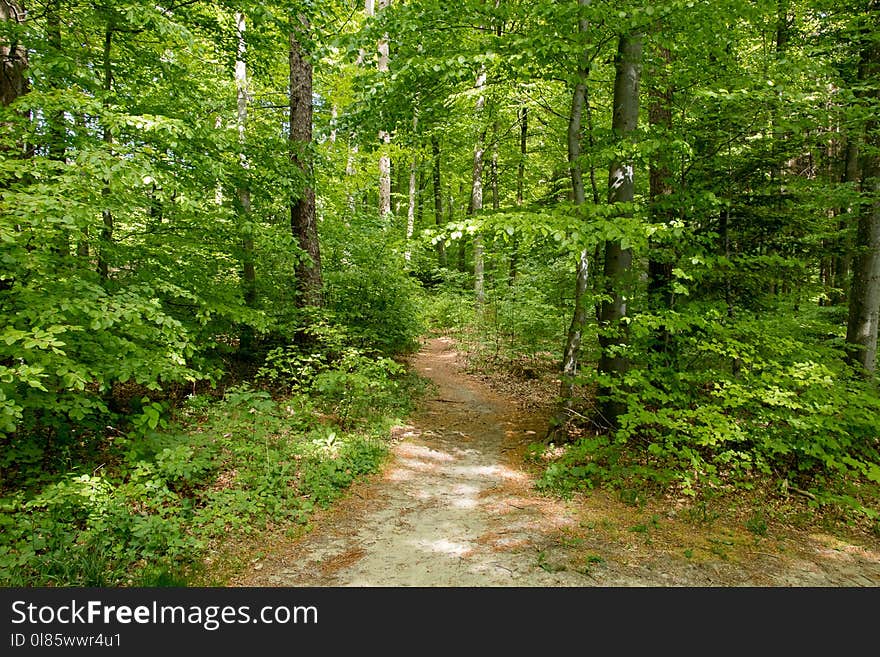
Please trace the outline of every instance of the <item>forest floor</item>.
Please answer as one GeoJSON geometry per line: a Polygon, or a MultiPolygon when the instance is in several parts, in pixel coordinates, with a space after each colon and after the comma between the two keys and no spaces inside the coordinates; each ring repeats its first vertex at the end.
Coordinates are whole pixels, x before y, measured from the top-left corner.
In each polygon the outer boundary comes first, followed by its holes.
{"type": "Polygon", "coordinates": [[[743,515],[749,509],[696,507],[687,499],[651,499],[628,505],[609,492],[595,491],[561,500],[533,489],[539,466],[525,457],[528,445],[542,440],[549,408],[529,396],[528,388],[467,373],[463,357],[447,337],[431,337],[410,362],[415,371],[433,381],[435,386],[405,426],[396,429],[392,455],[382,472],[357,483],[330,508],[317,514],[308,530],[297,536],[264,537],[227,586],[485,586],[731,587],[736,586],[880,587],[880,540],[855,533],[847,534],[804,521],[795,525],[770,518],[760,532],[749,531],[743,515]]]}

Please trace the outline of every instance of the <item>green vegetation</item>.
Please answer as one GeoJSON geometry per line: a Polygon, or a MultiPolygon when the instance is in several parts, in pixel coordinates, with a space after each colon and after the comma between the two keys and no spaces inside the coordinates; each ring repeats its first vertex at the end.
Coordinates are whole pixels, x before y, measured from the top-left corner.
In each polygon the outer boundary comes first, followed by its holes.
{"type": "MultiPolygon", "coordinates": [[[[394,419],[407,411],[406,400],[419,394],[419,382],[404,373],[402,365],[388,359],[370,359],[351,346],[336,361],[326,361],[308,378],[299,368],[294,391],[274,398],[269,392],[243,383],[222,392],[188,395],[171,413],[160,403],[142,399],[142,412],[132,417],[131,429],[108,438],[97,451],[79,455],[65,471],[47,472],[39,461],[27,464],[19,459],[12,479],[21,489],[2,498],[3,539],[0,545],[0,578],[6,585],[95,586],[137,585],[142,586],[176,585],[198,574],[207,548],[218,539],[251,534],[284,524],[306,524],[312,511],[333,501],[359,476],[375,471],[387,453],[389,430],[394,419]]],[[[295,357],[288,352],[291,363],[315,361],[315,354],[299,353],[295,357]]],[[[280,371],[277,366],[260,374],[277,378],[280,371]]]]}
{"type": "MultiPolygon", "coordinates": [[[[880,55],[877,0],[674,0],[666,3],[508,0],[329,2],[0,0],[0,495],[0,579],[20,584],[173,584],[190,580],[212,539],[282,523],[300,524],[382,460],[390,422],[405,414],[419,387],[400,363],[426,331],[442,329],[468,348],[471,366],[530,381],[554,378],[559,403],[546,440],[532,447],[542,490],[564,495],[608,485],[635,504],[662,492],[687,497],[706,515],[708,497],[751,490],[798,497],[810,509],[834,510],[841,521],[880,531],[880,406],[877,369],[877,320],[880,304],[880,55]]],[[[745,526],[762,537],[768,519],[754,515],[745,526]]]]}

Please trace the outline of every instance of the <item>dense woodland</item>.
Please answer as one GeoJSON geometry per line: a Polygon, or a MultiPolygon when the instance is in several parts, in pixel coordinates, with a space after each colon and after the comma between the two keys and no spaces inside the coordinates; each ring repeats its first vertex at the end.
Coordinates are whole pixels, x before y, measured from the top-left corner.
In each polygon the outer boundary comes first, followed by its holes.
{"type": "Polygon", "coordinates": [[[880,532],[880,397],[876,362],[880,287],[880,2],[873,0],[673,0],[657,3],[594,0],[329,0],[322,2],[234,0],[0,0],[0,317],[0,581],[15,585],[148,585],[185,582],[207,547],[234,533],[301,523],[382,460],[389,428],[422,390],[402,360],[430,330],[443,330],[469,347],[476,366],[528,378],[549,370],[558,381],[558,406],[544,442],[565,447],[545,468],[540,485],[556,495],[608,485],[700,496],[763,487],[880,532]]]}

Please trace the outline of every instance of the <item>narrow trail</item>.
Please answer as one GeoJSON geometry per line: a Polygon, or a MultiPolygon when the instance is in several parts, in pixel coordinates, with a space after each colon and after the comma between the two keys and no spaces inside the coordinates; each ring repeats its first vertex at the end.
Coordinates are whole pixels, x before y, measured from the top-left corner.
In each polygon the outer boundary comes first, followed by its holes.
{"type": "Polygon", "coordinates": [[[406,427],[400,428],[390,463],[381,474],[358,484],[329,511],[319,516],[309,534],[269,550],[230,585],[254,586],[710,586],[880,586],[880,552],[815,544],[815,553],[832,552],[827,564],[768,547],[746,556],[747,567],[728,561],[726,554],[696,561],[636,540],[640,535],[625,532],[610,533],[608,520],[575,503],[543,497],[533,491],[533,478],[519,465],[524,447],[537,440],[546,423],[462,371],[458,356],[448,338],[428,339],[411,363],[414,369],[437,385],[406,427]]]}

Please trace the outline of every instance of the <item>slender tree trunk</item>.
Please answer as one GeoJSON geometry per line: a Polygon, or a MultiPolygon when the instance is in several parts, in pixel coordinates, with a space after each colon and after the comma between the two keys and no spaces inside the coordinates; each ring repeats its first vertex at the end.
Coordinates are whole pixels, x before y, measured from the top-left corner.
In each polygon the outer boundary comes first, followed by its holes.
{"type": "MultiPolygon", "coordinates": [[[[384,218],[391,214],[392,210],[391,201],[391,160],[388,150],[391,140],[390,133],[384,130],[379,130],[379,138],[382,145],[382,150],[379,160],[379,215],[384,218]]],[[[379,53],[378,62],[378,69],[380,73],[387,73],[389,69],[389,41],[387,35],[379,41],[378,48],[379,53]]],[[[380,10],[390,5],[391,0],[378,0],[378,6],[380,10]]]]}
{"type": "MultiPolygon", "coordinates": [[[[877,364],[878,323],[880,323],[880,137],[880,121],[875,114],[865,125],[865,147],[862,159],[862,194],[868,199],[861,204],[857,234],[849,307],[846,341],[850,348],[850,360],[866,374],[875,373],[877,364]]],[[[875,103],[880,102],[880,43],[875,39],[865,43],[862,53],[862,64],[859,71],[860,82],[874,85],[865,95],[875,103]]],[[[880,3],[875,0],[871,5],[871,13],[875,16],[880,15],[880,3]]]]}
{"type": "Polygon", "coordinates": [[[425,163],[422,159],[417,160],[418,179],[416,193],[416,211],[415,222],[417,226],[423,226],[425,197],[427,190],[427,177],[425,163]]]}
{"type": "MultiPolygon", "coordinates": [[[[249,186],[244,181],[237,189],[240,211],[239,221],[242,246],[242,286],[243,300],[246,307],[253,309],[256,305],[256,283],[254,234],[251,218],[251,200],[249,186]]],[[[240,147],[244,149],[246,141],[246,133],[248,110],[248,84],[246,60],[246,42],[245,37],[246,19],[243,13],[236,13],[236,18],[238,42],[237,47],[237,58],[235,66],[235,76],[237,95],[237,125],[240,147]]],[[[253,351],[254,335],[253,328],[245,322],[240,331],[240,353],[248,355],[253,351]]],[[[246,177],[249,166],[244,150],[240,154],[240,162],[243,170],[242,174],[246,177]]]]}
{"type": "MultiPolygon", "coordinates": [[[[731,257],[730,231],[729,229],[730,209],[724,206],[719,213],[718,227],[719,243],[720,252],[729,264],[731,257]]],[[[733,288],[732,273],[729,268],[725,273],[724,280],[724,293],[726,312],[728,320],[734,320],[736,315],[733,288]]],[[[738,357],[734,357],[731,361],[731,372],[734,376],[738,376],[742,367],[742,360],[738,357]]]]}
{"type": "Polygon", "coordinates": [[[407,195],[406,190],[408,186],[408,171],[409,167],[395,166],[392,160],[391,171],[397,176],[391,178],[391,192],[392,214],[396,216],[401,216],[401,209],[404,204],[404,200],[407,195]]]}
{"type": "MultiPolygon", "coordinates": [[[[106,206],[102,213],[101,247],[99,251],[98,266],[98,271],[102,279],[106,281],[109,277],[109,266],[107,254],[113,237],[114,219],[110,208],[106,206]]],[[[108,108],[110,100],[109,96],[112,89],[112,61],[111,57],[113,34],[114,28],[111,20],[106,27],[103,54],[103,71],[104,75],[103,86],[105,94],[104,106],[108,108]]],[[[105,125],[103,132],[103,140],[109,147],[113,142],[113,134],[109,125],[105,125]]],[[[109,204],[110,194],[109,180],[106,180],[102,192],[105,204],[109,204]]]]}
{"type": "MultiPolygon", "coordinates": [[[[457,267],[459,272],[465,273],[468,271],[466,254],[467,246],[467,235],[463,234],[458,240],[457,257],[457,267]]],[[[448,221],[451,222],[454,220],[456,212],[455,201],[455,196],[451,188],[448,205],[448,221]]],[[[459,196],[464,197],[464,182],[459,184],[459,196]]],[[[470,206],[470,199],[465,211],[465,215],[468,214],[470,206]]]]}
{"type": "MultiPolygon", "coordinates": [[[[559,412],[550,424],[550,428],[553,435],[561,431],[570,413],[573,402],[575,378],[578,370],[583,331],[586,324],[586,311],[584,301],[589,279],[589,258],[586,249],[580,252],[576,266],[573,315],[568,329],[563,353],[559,396],[561,401],[559,412]]],[[[575,206],[579,208],[584,205],[586,199],[581,158],[581,141],[583,113],[587,96],[587,78],[589,70],[589,60],[585,49],[579,64],[575,86],[573,92],[567,131],[567,144],[569,171],[572,188],[572,196],[575,206]]],[[[582,34],[587,31],[588,25],[586,20],[580,18],[578,28],[582,34]]],[[[579,0],[579,6],[589,5],[589,0],[579,0]]]]}
{"type": "MultiPolygon", "coordinates": [[[[62,42],[60,8],[60,0],[51,0],[48,4],[46,10],[46,21],[47,27],[46,31],[47,41],[55,57],[60,57],[62,53],[62,42]]],[[[53,113],[51,118],[49,152],[50,158],[57,161],[64,161],[66,147],[64,110],[58,110],[53,113]]]]}
{"type": "MultiPolygon", "coordinates": [[[[89,232],[89,227],[87,223],[79,230],[76,252],[77,257],[84,263],[88,262],[90,257],[89,232]]],[[[85,130],[85,118],[81,115],[74,117],[74,125],[77,130],[85,130]]]]}
{"type": "MultiPolygon", "coordinates": [[[[410,243],[414,233],[415,223],[417,188],[417,157],[414,153],[410,164],[408,194],[408,204],[406,234],[406,249],[404,254],[406,263],[410,262],[411,258],[410,243]]],[[[415,133],[417,127],[417,116],[413,117],[413,128],[415,133]]]]}
{"type": "MultiPolygon", "coordinates": [[[[842,218],[838,224],[839,232],[839,237],[831,265],[831,284],[832,292],[830,301],[833,306],[845,303],[848,298],[850,280],[850,270],[852,258],[852,246],[849,239],[850,218],[859,215],[852,206],[841,210],[842,218]]],[[[844,169],[841,181],[845,184],[858,185],[860,180],[859,149],[858,137],[852,133],[848,138],[845,153],[844,169]]]]}
{"type": "MultiPolygon", "coordinates": [[[[631,284],[632,250],[624,247],[620,241],[614,240],[605,243],[604,275],[606,282],[606,299],[601,306],[600,329],[599,337],[601,353],[598,365],[598,373],[620,382],[629,365],[625,351],[628,340],[626,301],[631,284]]],[[[638,126],[640,76],[642,47],[642,37],[638,34],[624,34],[619,38],[614,89],[612,130],[619,143],[632,137],[638,126]]],[[[609,168],[609,203],[628,203],[634,200],[634,163],[616,157],[609,168]]],[[[625,410],[624,405],[613,397],[613,385],[603,385],[600,390],[601,421],[611,427],[616,427],[619,415],[625,410]]]]}
{"type": "MultiPolygon", "coordinates": [[[[486,130],[481,128],[474,149],[472,177],[471,196],[468,212],[469,216],[476,216],[483,208],[483,173],[486,137],[486,130]]],[[[475,299],[478,306],[485,302],[484,274],[484,258],[482,237],[478,231],[474,233],[473,244],[474,272],[474,285],[475,299]]],[[[478,96],[475,108],[475,115],[478,121],[481,119],[486,101],[484,91],[486,80],[486,72],[483,68],[478,75],[475,86],[478,96]]]]}
{"type": "Polygon", "coordinates": [[[291,161],[305,181],[302,193],[291,205],[291,227],[293,235],[306,257],[297,262],[295,269],[296,279],[297,303],[300,307],[309,306],[321,306],[323,302],[323,285],[319,244],[317,228],[311,152],[313,103],[312,96],[312,66],[300,43],[298,35],[309,29],[308,20],[301,16],[299,23],[290,34],[290,92],[289,137],[291,145],[291,161]]]}
{"type": "MultiPolygon", "coordinates": [[[[649,306],[655,310],[668,310],[673,306],[672,275],[673,264],[671,254],[662,252],[659,244],[652,239],[649,244],[648,283],[649,306]]],[[[651,218],[653,223],[669,225],[675,216],[667,198],[672,194],[671,179],[672,175],[666,154],[661,152],[652,157],[649,166],[649,193],[651,218]]],[[[652,127],[663,132],[669,132],[672,127],[672,109],[673,91],[667,82],[671,57],[669,49],[659,45],[657,54],[662,67],[661,71],[655,71],[654,82],[650,89],[649,121],[652,127]]],[[[656,352],[667,352],[669,341],[669,331],[662,325],[655,334],[652,347],[656,352]]]]}
{"type": "MultiPolygon", "coordinates": [[[[519,159],[517,168],[516,191],[516,204],[517,208],[521,208],[524,203],[524,186],[528,139],[528,108],[524,102],[520,114],[520,148],[519,159]]],[[[519,237],[518,232],[514,230],[511,241],[511,253],[509,265],[508,279],[508,283],[511,287],[515,283],[518,273],[519,247],[519,237]]]]}
{"type": "MultiPolygon", "coordinates": [[[[48,149],[49,158],[61,164],[65,161],[66,145],[66,135],[65,116],[62,108],[52,112],[49,118],[48,134],[49,138],[48,149]]],[[[60,0],[50,0],[46,7],[46,38],[53,57],[60,58],[63,52],[62,41],[60,9],[60,0]]],[[[58,254],[65,258],[70,255],[70,235],[68,230],[62,228],[58,236],[56,249],[58,254]]],[[[52,86],[53,90],[58,91],[62,88],[63,82],[53,75],[51,77],[53,81],[52,86]]]]}
{"type": "Polygon", "coordinates": [[[354,176],[356,172],[355,166],[355,162],[358,152],[358,145],[350,143],[354,140],[355,136],[352,132],[349,141],[349,151],[347,156],[345,174],[347,179],[350,180],[346,193],[348,213],[353,216],[356,206],[355,195],[353,191],[353,184],[351,180],[354,176]]]}
{"type": "MultiPolygon", "coordinates": [[[[432,136],[431,140],[433,161],[433,183],[434,203],[435,225],[439,228],[444,224],[441,176],[441,152],[439,140],[436,136],[432,136]]],[[[447,267],[447,260],[445,244],[445,240],[439,239],[436,245],[438,264],[441,267],[447,267]]]]}
{"type": "Polygon", "coordinates": [[[499,184],[499,173],[498,169],[499,151],[499,146],[498,142],[499,136],[499,130],[498,121],[493,121],[492,134],[492,151],[490,161],[490,179],[492,202],[492,207],[494,211],[500,209],[499,184]]]}

